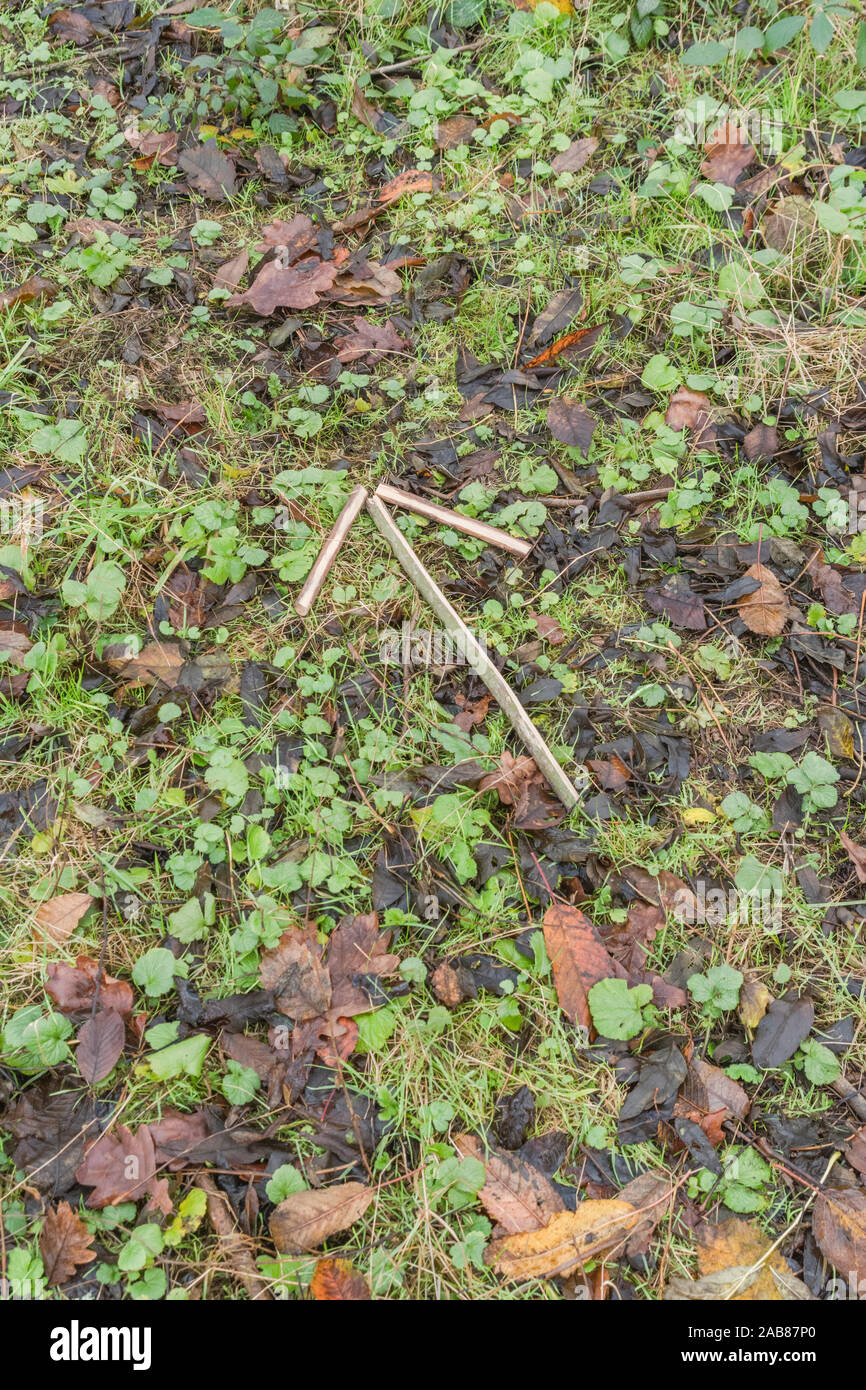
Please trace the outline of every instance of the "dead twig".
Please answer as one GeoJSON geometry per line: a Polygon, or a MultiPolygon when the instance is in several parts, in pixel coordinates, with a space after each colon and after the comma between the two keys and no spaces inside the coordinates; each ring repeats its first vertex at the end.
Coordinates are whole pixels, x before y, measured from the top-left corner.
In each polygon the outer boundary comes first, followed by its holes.
{"type": "Polygon", "coordinates": [[[470,667],[480,678],[496,700],[553,790],[569,811],[579,800],[578,793],[514,693],[482,646],[459,616],[408,543],[379,497],[374,496],[367,499],[366,508],[403,569],[417,590],[434,611],[447,633],[461,649],[470,667]]]}

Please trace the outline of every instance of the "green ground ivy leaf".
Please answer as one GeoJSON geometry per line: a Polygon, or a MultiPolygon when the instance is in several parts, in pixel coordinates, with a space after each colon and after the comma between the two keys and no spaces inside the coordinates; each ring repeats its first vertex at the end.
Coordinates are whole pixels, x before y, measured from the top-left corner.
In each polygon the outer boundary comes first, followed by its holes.
{"type": "Polygon", "coordinates": [[[245,796],[249,788],[249,775],[243,762],[235,756],[230,749],[218,748],[211,754],[209,766],[205,774],[205,781],[212,790],[223,791],[232,803],[239,801],[245,796]]]}
{"type": "Polygon", "coordinates": [[[234,1060],[230,1060],[227,1065],[221,1084],[223,1093],[230,1104],[237,1106],[249,1103],[261,1088],[261,1080],[258,1075],[253,1069],[246,1067],[234,1060]]]}
{"type": "Polygon", "coordinates": [[[814,1085],[825,1085],[837,1080],[841,1070],[839,1060],[830,1049],[813,1038],[807,1038],[800,1046],[806,1076],[814,1085]]]}
{"type": "Polygon", "coordinates": [[[117,564],[111,561],[103,561],[95,564],[83,582],[68,579],[63,582],[60,594],[69,607],[83,607],[88,617],[98,622],[105,620],[113,614],[126,587],[126,576],[117,564]]]}
{"type": "Polygon", "coordinates": [[[655,354],[648,361],[641,376],[641,383],[649,389],[660,393],[664,393],[675,389],[681,379],[681,372],[673,365],[665,354],[655,354]]]}
{"type": "Polygon", "coordinates": [[[30,436],[29,445],[35,452],[46,455],[50,455],[64,463],[77,464],[82,462],[87,445],[87,429],[82,421],[75,419],[60,419],[56,423],[39,428],[30,436]]]}
{"type": "Polygon", "coordinates": [[[133,980],[148,996],[157,997],[169,992],[173,988],[175,975],[186,975],[187,967],[185,963],[177,960],[170,950],[162,947],[155,947],[144,953],[135,963],[132,973],[133,980]]]}
{"type": "Polygon", "coordinates": [[[188,943],[206,936],[208,926],[213,926],[215,919],[215,900],[212,894],[205,894],[204,909],[198,899],[192,899],[175,912],[169,915],[169,923],[171,934],[183,943],[188,943]]]}
{"type": "Polygon", "coordinates": [[[183,1075],[197,1078],[201,1075],[204,1059],[211,1041],[207,1034],[196,1034],[148,1056],[146,1060],[151,1072],[157,1079],[167,1080],[183,1075]]]}
{"type": "Polygon", "coordinates": [[[630,989],[626,980],[611,978],[599,981],[589,990],[588,1001],[593,1023],[597,1031],[604,1037],[619,1040],[628,1040],[636,1036],[644,1028],[642,1010],[652,1000],[652,986],[640,985],[630,989]]]}
{"type": "Polygon", "coordinates": [[[359,1033],[357,1049],[359,1053],[375,1053],[382,1050],[397,1026],[398,1022],[398,1013],[388,1006],[376,1011],[356,1016],[359,1033]]]}
{"type": "Polygon", "coordinates": [[[741,972],[725,964],[709,968],[706,973],[692,975],[687,982],[688,988],[696,1002],[705,1005],[715,1014],[730,1011],[736,1007],[744,977],[741,972]]]}
{"type": "Polygon", "coordinates": [[[160,1254],[163,1248],[163,1241],[161,1229],[156,1223],[145,1223],[135,1228],[117,1256],[119,1269],[129,1272],[143,1269],[148,1262],[160,1254]]]}
{"type": "Polygon", "coordinates": [[[284,1164],[278,1167],[266,1185],[266,1194],[270,1201],[277,1204],[293,1194],[307,1190],[309,1185],[297,1167],[289,1164],[284,1164]]]}

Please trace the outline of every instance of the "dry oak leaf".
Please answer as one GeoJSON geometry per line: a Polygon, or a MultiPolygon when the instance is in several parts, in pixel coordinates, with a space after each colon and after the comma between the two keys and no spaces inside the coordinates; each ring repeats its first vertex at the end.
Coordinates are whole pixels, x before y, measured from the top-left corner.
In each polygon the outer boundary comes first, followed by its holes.
{"type": "Polygon", "coordinates": [[[849,1283],[855,1275],[858,1283],[866,1280],[866,1192],[859,1189],[825,1189],[816,1200],[812,1224],[813,1235],[823,1255],[849,1283]]]}
{"type": "Polygon", "coordinates": [[[277,1010],[298,1022],[310,1021],[327,1013],[331,1005],[331,985],[329,973],[322,961],[322,952],[313,932],[290,929],[283,933],[277,946],[263,953],[260,968],[260,979],[264,988],[274,991],[277,1010]]]}
{"type": "Polygon", "coordinates": [[[48,900],[40,905],[35,914],[34,923],[34,938],[49,949],[61,945],[72,935],[83,916],[94,905],[95,899],[86,893],[65,893],[48,900]]]}
{"type": "Polygon", "coordinates": [[[0,310],[8,309],[18,304],[56,295],[57,289],[51,281],[37,275],[29,278],[17,287],[0,292],[0,310]]]}
{"type": "Polygon", "coordinates": [[[92,1245],[93,1236],[79,1216],[72,1209],[66,1201],[48,1209],[43,1220],[42,1228],[39,1238],[39,1248],[43,1263],[47,1285],[54,1287],[64,1284],[74,1276],[77,1266],[87,1264],[97,1257],[92,1245]]]}
{"type": "Polygon", "coordinates": [[[176,685],[186,659],[178,643],[154,641],[146,645],[136,656],[110,656],[106,658],[108,664],[115,673],[130,684],[130,688],[158,681],[169,687],[176,685]]]}
{"type": "Polygon", "coordinates": [[[405,352],[409,350],[410,343],[399,335],[391,322],[380,325],[373,324],[367,319],[357,315],[353,320],[354,327],[353,331],[334,340],[334,345],[340,362],[347,363],[363,358],[370,364],[377,362],[389,353],[405,352]]]}
{"type": "Polygon", "coordinates": [[[279,1204],[272,1214],[269,1223],[270,1234],[279,1253],[296,1255],[317,1248],[330,1236],[348,1228],[364,1214],[374,1197],[374,1189],[357,1182],[348,1182],[317,1190],[313,1189],[294,1193],[279,1204]]]}
{"type": "Polygon", "coordinates": [[[97,1208],[129,1201],[137,1201],[147,1193],[150,1198],[147,1209],[157,1208],[167,1215],[172,1209],[167,1180],[156,1180],[156,1163],[154,1142],[148,1126],[142,1124],[134,1135],[126,1126],[118,1125],[111,1131],[107,1131],[87,1147],[83,1161],[75,1171],[75,1178],[81,1185],[94,1187],[87,1201],[87,1207],[97,1208]]]}
{"type": "Polygon", "coordinates": [[[732,188],[741,174],[756,157],[756,150],[748,141],[746,131],[739,122],[730,120],[720,125],[711,135],[706,147],[706,157],[701,166],[700,172],[713,183],[719,182],[732,188]]]}
{"type": "Polygon", "coordinates": [[[257,251],[264,252],[272,248],[280,248],[281,254],[280,259],[283,265],[290,265],[315,248],[318,242],[318,232],[311,219],[306,214],[297,214],[289,221],[275,219],[260,230],[261,241],[255,246],[257,251]]]}
{"type": "Polygon", "coordinates": [[[547,911],[543,920],[543,931],[546,950],[552,966],[557,997],[563,1011],[571,1022],[586,1028],[592,1026],[588,1002],[588,991],[600,980],[613,977],[626,978],[625,969],[611,958],[595,926],[583,912],[569,904],[553,904],[547,911]]]}
{"type": "Polygon", "coordinates": [[[496,790],[501,803],[510,806],[518,799],[525,783],[537,775],[539,770],[533,758],[528,755],[521,755],[515,758],[506,750],[502,753],[498,768],[493,772],[484,776],[478,784],[478,791],[496,790]]]}
{"type": "Polygon", "coordinates": [[[790,615],[790,607],[781,584],[775,574],[759,561],[748,568],[745,575],[757,581],[758,587],[752,592],[743,596],[737,603],[738,612],[748,628],[754,633],[764,636],[777,636],[781,634],[790,615]]]}
{"type": "Polygon", "coordinates": [[[353,1266],[350,1260],[335,1258],[324,1258],[317,1262],[310,1285],[310,1291],[315,1301],[368,1301],[372,1299],[372,1295],[365,1279],[353,1266]]]}
{"type": "Polygon", "coordinates": [[[226,308],[249,306],[258,316],[269,316],[279,308],[303,309],[313,307],[324,294],[332,288],[337,275],[337,265],[311,258],[294,265],[283,265],[276,259],[266,263],[251,285],[242,293],[234,293],[225,302],[226,308]]]}
{"type": "MultiPolygon", "coordinates": [[[[55,1003],[60,1012],[70,1014],[90,1009],[95,995],[99,973],[98,961],[86,955],[79,955],[73,967],[64,962],[51,962],[46,969],[47,978],[46,991],[55,1003]]],[[[130,984],[103,973],[99,996],[101,1005],[122,1015],[130,1014],[135,1001],[130,984]]]]}
{"type": "Polygon", "coordinates": [[[329,297],[336,302],[352,307],[365,304],[374,305],[390,301],[401,291],[402,285],[399,277],[391,267],[377,262],[364,261],[357,271],[351,269],[342,271],[337,278],[329,297]]]}
{"type": "Polygon", "coordinates": [[[354,981],[356,977],[388,975],[397,969],[399,957],[388,952],[392,931],[379,932],[377,912],[342,918],[329,938],[327,958],[332,990],[331,1008],[335,1014],[349,1016],[369,1012],[371,1005],[367,992],[354,981]]]}
{"type": "Polygon", "coordinates": [[[554,1214],[564,1210],[564,1202],[552,1182],[538,1169],[517,1154],[492,1148],[487,1152],[479,1139],[472,1135],[460,1134],[451,1138],[461,1157],[474,1157],[485,1165],[485,1182],[478,1195],[489,1216],[510,1234],[541,1230],[554,1214]]]}
{"type": "Polygon", "coordinates": [[[579,1203],[575,1211],[560,1211],[541,1229],[512,1235],[492,1242],[485,1253],[485,1260],[498,1273],[510,1279],[518,1280],[564,1276],[582,1267],[588,1260],[600,1258],[627,1242],[642,1219],[642,1213],[636,1211],[628,1201],[613,1199],[587,1199],[579,1203]]]}

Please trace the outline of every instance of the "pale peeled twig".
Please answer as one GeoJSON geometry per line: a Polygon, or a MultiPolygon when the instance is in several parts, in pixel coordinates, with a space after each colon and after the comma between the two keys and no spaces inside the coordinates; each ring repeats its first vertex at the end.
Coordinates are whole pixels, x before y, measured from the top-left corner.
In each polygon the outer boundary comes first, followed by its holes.
{"type": "Polygon", "coordinates": [[[368,496],[367,489],[362,485],[358,485],[350,494],[316,560],[294,605],[296,613],[302,617],[307,617],[323,585],[329,571],[350,529],[368,496]]]}
{"type": "Polygon", "coordinates": [[[461,646],[469,665],[476,673],[496,700],[558,798],[570,811],[579,799],[577,791],[519,701],[484,649],[457,613],[399,530],[379,495],[367,498],[366,508],[406,574],[437,616],[448,634],[461,646]]]}
{"type": "Polygon", "coordinates": [[[511,536],[501,529],[471,518],[405,491],[386,484],[379,484],[375,495],[383,501],[452,527],[489,544],[505,550],[524,558],[532,549],[531,543],[511,536]]]}

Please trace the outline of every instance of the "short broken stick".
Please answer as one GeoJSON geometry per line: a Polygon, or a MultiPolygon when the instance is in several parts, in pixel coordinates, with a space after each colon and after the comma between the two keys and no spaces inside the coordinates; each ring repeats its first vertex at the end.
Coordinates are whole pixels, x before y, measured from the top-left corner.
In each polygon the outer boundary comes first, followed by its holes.
{"type": "Polygon", "coordinates": [[[570,811],[579,800],[577,792],[518,699],[481,645],[457,613],[410,546],[378,496],[373,496],[366,501],[367,510],[406,574],[437,616],[448,634],[463,651],[467,661],[496,700],[558,798],[570,811]]]}
{"type": "Polygon", "coordinates": [[[532,549],[532,543],[511,536],[501,529],[462,515],[457,512],[387,484],[379,484],[375,495],[383,501],[454,528],[494,546],[504,549],[524,558],[532,549]]]}
{"type": "Polygon", "coordinates": [[[368,495],[365,487],[359,484],[350,494],[314,564],[294,605],[296,613],[303,618],[307,616],[316,600],[337,554],[368,495]]]}

